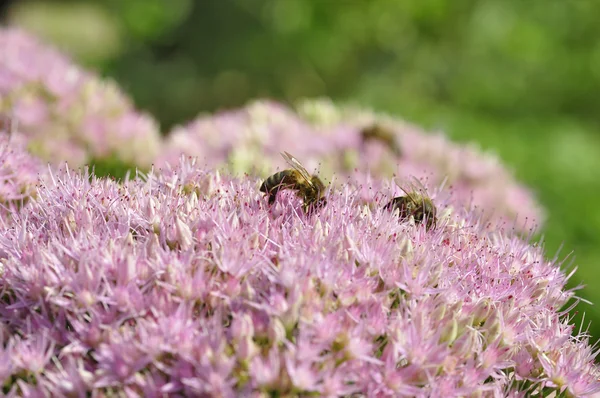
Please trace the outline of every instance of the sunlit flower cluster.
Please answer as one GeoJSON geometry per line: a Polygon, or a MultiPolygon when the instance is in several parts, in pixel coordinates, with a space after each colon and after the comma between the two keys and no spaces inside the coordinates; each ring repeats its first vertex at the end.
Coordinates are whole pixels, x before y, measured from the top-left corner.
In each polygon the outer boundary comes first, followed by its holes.
{"type": "Polygon", "coordinates": [[[316,130],[298,117],[291,109],[272,101],[254,101],[244,108],[203,115],[183,126],[178,126],[169,133],[166,147],[160,154],[156,164],[161,165],[176,163],[182,154],[197,157],[205,166],[225,169],[236,174],[249,174],[264,177],[268,176],[276,167],[285,165],[280,156],[282,150],[289,151],[301,159],[309,169],[317,168],[319,159],[331,152],[327,142],[320,141],[316,130]]]}
{"type": "Polygon", "coordinates": [[[516,181],[495,156],[482,152],[473,146],[453,143],[440,134],[429,134],[400,120],[365,110],[337,107],[324,100],[302,102],[297,113],[281,104],[267,101],[254,101],[244,108],[200,117],[187,125],[178,127],[169,134],[166,148],[157,159],[158,166],[175,161],[182,154],[198,157],[204,165],[240,174],[246,173],[263,177],[288,167],[280,156],[282,150],[290,152],[300,160],[310,172],[317,172],[324,181],[344,182],[348,177],[366,184],[369,174],[377,178],[398,176],[406,182],[411,176],[418,177],[431,189],[443,183],[452,191],[457,201],[483,214],[485,219],[494,223],[501,221],[522,231],[538,227],[543,220],[543,212],[530,191],[516,181]],[[376,140],[362,140],[362,129],[376,125],[387,129],[398,144],[398,149],[376,140]]]}
{"type": "Polygon", "coordinates": [[[0,28],[0,112],[11,112],[19,122],[21,132],[28,137],[28,149],[37,156],[54,164],[59,164],[66,161],[73,167],[99,161],[121,162],[127,166],[149,167],[159,149],[160,137],[157,124],[152,117],[136,111],[130,101],[112,81],[100,78],[75,65],[59,51],[42,43],[24,31],[12,28],[0,28]]]}
{"type": "Polygon", "coordinates": [[[529,189],[515,181],[514,177],[495,154],[484,152],[474,144],[460,144],[452,142],[442,133],[428,134],[416,126],[386,114],[352,106],[337,106],[327,99],[301,101],[297,107],[300,116],[320,128],[330,127],[336,129],[341,136],[359,136],[358,132],[366,127],[376,125],[393,132],[396,136],[401,153],[399,157],[379,142],[371,141],[358,146],[353,143],[344,148],[347,169],[363,171],[368,170],[373,174],[379,176],[387,176],[396,175],[403,179],[413,176],[426,180],[435,187],[445,181],[457,199],[483,211],[487,219],[495,221],[515,221],[517,228],[527,229],[541,224],[544,220],[544,213],[529,189]]]}
{"type": "Polygon", "coordinates": [[[574,332],[564,311],[574,292],[565,289],[566,276],[555,261],[545,261],[542,250],[503,230],[487,227],[443,190],[430,192],[439,210],[437,228],[429,229],[384,210],[381,204],[400,192],[389,178],[374,181],[377,190],[370,205],[363,205],[351,180],[328,192],[327,207],[306,215],[298,199],[288,191],[282,192],[271,207],[258,189],[261,181],[254,177],[234,177],[202,168],[199,161],[186,159],[174,167],[154,172],[148,176],[120,183],[67,171],[56,172],[38,187],[38,192],[0,233],[1,291],[0,382],[9,396],[84,396],[91,394],[150,396],[349,396],[355,393],[371,396],[545,396],[553,391],[581,396],[600,390],[599,372],[585,334],[574,332]]]}

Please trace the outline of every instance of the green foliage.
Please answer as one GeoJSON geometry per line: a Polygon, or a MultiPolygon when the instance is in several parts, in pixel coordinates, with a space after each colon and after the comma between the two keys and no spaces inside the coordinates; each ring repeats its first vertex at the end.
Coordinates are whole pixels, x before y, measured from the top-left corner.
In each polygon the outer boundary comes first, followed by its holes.
{"type": "MultiPolygon", "coordinates": [[[[125,1],[102,0],[94,2],[118,20],[119,36],[112,35],[123,48],[119,55],[96,61],[103,72],[116,78],[134,97],[138,105],[155,114],[166,128],[194,117],[199,112],[241,105],[251,98],[268,97],[291,101],[308,96],[327,96],[340,100],[352,100],[397,114],[427,127],[442,129],[455,139],[479,142],[484,149],[497,151],[522,180],[534,188],[549,211],[545,239],[549,258],[553,256],[563,241],[567,252],[574,249],[579,270],[571,282],[576,285],[583,281],[591,286],[581,293],[593,302],[600,303],[600,290],[594,287],[600,276],[600,210],[596,198],[600,190],[600,143],[599,128],[600,90],[599,1],[451,0],[371,0],[367,1],[243,0],[202,1],[180,0],[125,1]]],[[[578,309],[592,314],[593,336],[600,337],[600,311],[586,304],[578,309]]],[[[117,172],[111,166],[97,165],[97,171],[117,172]]],[[[75,27],[71,37],[79,37],[75,27]]]]}
{"type": "Polygon", "coordinates": [[[125,177],[128,172],[134,175],[136,171],[134,166],[130,165],[124,163],[116,157],[114,156],[101,159],[92,160],[91,164],[93,168],[93,174],[99,177],[112,177],[116,179],[121,180],[125,177]]]}

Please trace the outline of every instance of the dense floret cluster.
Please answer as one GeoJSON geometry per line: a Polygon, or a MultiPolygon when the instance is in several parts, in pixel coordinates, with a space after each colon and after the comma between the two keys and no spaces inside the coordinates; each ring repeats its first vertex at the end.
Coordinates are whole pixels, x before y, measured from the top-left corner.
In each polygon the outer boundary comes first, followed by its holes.
{"type": "Polygon", "coordinates": [[[130,101],[112,81],[100,78],[73,64],[66,56],[23,31],[12,28],[0,28],[0,112],[12,112],[19,122],[20,130],[28,139],[28,148],[35,155],[54,164],[60,164],[66,161],[73,167],[100,161],[118,162],[127,166],[150,167],[160,145],[160,137],[157,124],[152,117],[136,111],[130,101]]]}
{"type": "Polygon", "coordinates": [[[366,184],[368,175],[390,178],[396,176],[405,181],[412,176],[418,177],[431,189],[445,182],[457,200],[474,211],[482,213],[487,221],[494,223],[502,221],[523,231],[539,226],[544,220],[543,212],[530,191],[516,181],[495,156],[483,153],[473,146],[455,144],[440,134],[429,134],[400,120],[361,109],[339,108],[324,100],[303,102],[298,108],[298,113],[280,104],[267,101],[256,101],[241,109],[203,116],[185,126],[177,127],[169,136],[166,147],[157,160],[158,165],[176,161],[181,153],[197,157],[208,167],[225,169],[238,174],[245,173],[265,177],[279,169],[288,168],[279,153],[282,149],[287,150],[303,162],[307,170],[317,172],[326,182],[334,180],[343,184],[348,177],[366,184]],[[378,126],[389,132],[398,145],[397,149],[377,139],[363,140],[363,129],[378,126]]]}
{"type": "Polygon", "coordinates": [[[377,180],[378,191],[369,205],[356,198],[359,187],[350,182],[328,193],[328,206],[306,215],[298,199],[285,190],[270,207],[258,189],[261,180],[251,177],[237,178],[204,169],[194,160],[182,160],[178,166],[120,183],[67,171],[56,172],[39,186],[37,194],[0,233],[2,346],[0,350],[0,381],[8,395],[84,396],[92,392],[138,396],[272,396],[305,395],[344,396],[359,393],[371,396],[516,396],[562,392],[578,397],[599,390],[599,372],[585,334],[574,334],[564,310],[574,293],[564,288],[567,277],[555,262],[544,261],[542,250],[500,229],[484,228],[476,217],[443,192],[430,192],[439,209],[437,226],[431,230],[382,209],[382,203],[400,192],[389,179],[377,180]]]}

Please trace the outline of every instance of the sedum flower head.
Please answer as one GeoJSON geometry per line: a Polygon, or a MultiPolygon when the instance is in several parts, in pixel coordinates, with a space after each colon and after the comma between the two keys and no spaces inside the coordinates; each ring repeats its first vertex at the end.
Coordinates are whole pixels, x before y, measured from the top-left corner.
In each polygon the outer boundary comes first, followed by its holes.
{"type": "Polygon", "coordinates": [[[112,81],[100,78],[75,65],[63,54],[23,31],[15,28],[0,28],[0,112],[12,111],[19,122],[21,132],[27,136],[29,150],[43,159],[55,164],[67,161],[72,167],[95,162],[119,162],[128,166],[149,167],[159,148],[160,138],[157,123],[150,116],[136,112],[130,101],[112,81]]]}
{"type": "Polygon", "coordinates": [[[383,210],[382,202],[396,194],[394,184],[388,179],[377,180],[379,196],[367,207],[357,196],[358,187],[350,182],[328,193],[328,206],[306,215],[298,199],[284,191],[270,207],[259,190],[260,180],[205,170],[196,159],[181,160],[179,164],[120,184],[63,169],[41,183],[36,198],[28,202],[0,234],[0,259],[4,267],[0,277],[2,338],[0,380],[13,395],[40,394],[59,396],[109,395],[258,396],[322,395],[333,396],[519,396],[563,392],[574,397],[600,391],[595,355],[585,334],[574,333],[563,309],[574,295],[564,287],[567,277],[555,262],[544,260],[542,250],[500,229],[482,225],[479,217],[460,206],[448,192],[434,191],[431,197],[439,208],[437,227],[430,229],[383,210]]]}
{"type": "Polygon", "coordinates": [[[400,120],[366,110],[335,107],[330,101],[304,101],[298,108],[298,113],[282,105],[268,101],[256,101],[241,109],[203,116],[185,126],[177,127],[169,136],[166,150],[158,157],[157,164],[174,163],[181,154],[198,157],[202,164],[212,168],[224,168],[230,172],[268,177],[276,171],[289,167],[279,155],[282,150],[289,151],[302,162],[309,172],[317,172],[326,181],[338,180],[343,183],[348,177],[366,184],[365,177],[369,174],[379,178],[391,178],[396,175],[406,182],[412,176],[418,177],[431,189],[445,183],[459,202],[483,214],[486,220],[495,223],[502,221],[521,231],[527,231],[543,221],[543,213],[530,191],[516,181],[496,156],[482,152],[474,146],[453,143],[441,134],[429,134],[400,120]],[[374,126],[381,127],[390,134],[392,142],[386,143],[376,139],[363,139],[363,129],[374,126]]]}

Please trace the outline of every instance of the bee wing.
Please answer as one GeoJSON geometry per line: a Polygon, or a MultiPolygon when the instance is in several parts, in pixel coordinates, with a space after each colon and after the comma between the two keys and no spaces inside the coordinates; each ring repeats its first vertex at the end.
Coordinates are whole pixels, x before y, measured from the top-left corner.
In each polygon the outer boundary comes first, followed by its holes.
{"type": "Polygon", "coordinates": [[[408,189],[399,183],[399,178],[395,177],[393,180],[394,182],[407,196],[410,199],[414,202],[418,202],[418,198],[412,193],[414,192],[421,191],[421,195],[424,196],[426,195],[426,189],[422,183],[415,177],[413,176],[409,184],[411,186],[408,189]]]}
{"type": "Polygon", "coordinates": [[[308,184],[312,186],[311,177],[310,175],[300,162],[289,153],[284,151],[281,155],[292,168],[299,172],[301,176],[305,179],[308,184]]]}
{"type": "Polygon", "coordinates": [[[414,190],[418,190],[419,191],[423,194],[427,194],[427,189],[421,181],[414,176],[412,176],[411,183],[412,186],[414,190]]]}

